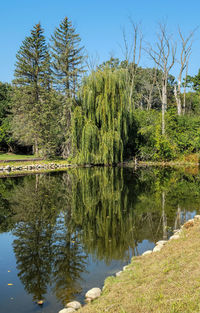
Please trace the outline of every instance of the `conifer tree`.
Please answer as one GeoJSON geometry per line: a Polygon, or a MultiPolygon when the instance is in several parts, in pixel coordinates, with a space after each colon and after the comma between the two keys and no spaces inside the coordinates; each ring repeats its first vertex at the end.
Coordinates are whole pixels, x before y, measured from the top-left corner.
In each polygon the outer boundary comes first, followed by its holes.
{"type": "Polygon", "coordinates": [[[46,126],[48,121],[55,117],[50,107],[51,105],[51,96],[50,89],[51,81],[50,58],[43,31],[39,22],[34,26],[30,36],[26,37],[21,46],[16,56],[17,60],[14,74],[15,78],[13,82],[15,87],[15,90],[13,98],[13,120],[12,124],[14,136],[20,143],[28,145],[33,145],[34,154],[39,155],[42,145],[44,150],[45,141],[44,136],[46,126]]]}
{"type": "Polygon", "coordinates": [[[71,114],[73,105],[75,100],[76,92],[78,88],[78,84],[80,76],[83,72],[83,60],[84,58],[83,53],[83,49],[80,45],[81,40],[70,20],[66,16],[59,26],[55,31],[51,39],[52,41],[51,49],[52,57],[52,65],[54,76],[54,85],[56,89],[62,92],[63,96],[63,100],[62,107],[63,105],[62,124],[63,133],[64,135],[63,156],[67,157],[70,153],[71,147],[70,135],[71,119],[71,114]]]}

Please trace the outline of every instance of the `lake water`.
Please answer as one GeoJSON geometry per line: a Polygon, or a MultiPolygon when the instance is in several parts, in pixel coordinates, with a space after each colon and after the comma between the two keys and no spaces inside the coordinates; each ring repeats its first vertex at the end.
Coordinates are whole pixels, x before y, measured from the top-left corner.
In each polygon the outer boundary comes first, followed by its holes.
{"type": "Polygon", "coordinates": [[[174,229],[179,228],[182,223],[200,212],[200,176],[197,168],[186,168],[177,170],[170,168],[142,168],[135,170],[131,168],[76,168],[63,172],[58,172],[0,179],[0,313],[56,313],[68,302],[75,299],[84,303],[84,294],[92,287],[102,287],[106,277],[114,274],[130,261],[132,256],[141,254],[145,251],[153,248],[158,240],[165,239],[171,235],[174,229]],[[44,301],[43,307],[36,304],[40,300],[44,301]]]}

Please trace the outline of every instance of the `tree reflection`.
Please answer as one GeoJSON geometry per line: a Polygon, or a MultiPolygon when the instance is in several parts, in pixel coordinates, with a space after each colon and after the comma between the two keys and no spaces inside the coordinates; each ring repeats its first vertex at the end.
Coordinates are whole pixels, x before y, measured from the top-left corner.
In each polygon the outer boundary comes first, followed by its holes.
{"type": "Polygon", "coordinates": [[[108,264],[113,260],[129,260],[131,254],[138,255],[138,246],[144,239],[154,242],[162,238],[166,238],[170,231],[180,226],[186,216],[186,212],[196,210],[200,204],[200,177],[192,172],[181,170],[173,170],[169,168],[159,169],[155,168],[139,169],[135,173],[132,169],[114,168],[75,168],[63,173],[22,177],[12,183],[1,181],[0,188],[0,230],[7,230],[15,225],[13,232],[15,239],[13,245],[17,261],[18,274],[27,292],[32,295],[34,301],[44,299],[49,285],[58,299],[64,304],[73,299],[75,295],[81,291],[81,281],[83,272],[87,272],[87,258],[90,254],[95,260],[103,260],[108,264]]]}
{"type": "Polygon", "coordinates": [[[48,285],[54,284],[54,291],[59,299],[64,303],[74,295],[80,291],[80,286],[76,280],[80,278],[80,274],[84,269],[84,261],[85,257],[82,252],[76,238],[76,231],[71,216],[71,211],[69,206],[70,190],[69,179],[64,174],[63,177],[42,175],[37,175],[34,177],[26,177],[22,186],[16,187],[10,199],[11,206],[15,213],[15,217],[16,225],[13,233],[16,238],[13,243],[15,253],[17,261],[18,274],[28,293],[33,295],[33,301],[38,301],[45,298],[48,285]]]}
{"type": "Polygon", "coordinates": [[[50,278],[53,255],[53,239],[56,220],[58,212],[58,199],[56,196],[56,189],[53,183],[55,183],[47,176],[40,176],[38,175],[34,177],[25,177],[23,186],[16,187],[11,198],[11,204],[15,212],[15,219],[17,223],[13,233],[16,238],[13,243],[15,253],[17,261],[17,267],[19,271],[18,275],[23,283],[27,292],[33,295],[33,300],[38,301],[44,298],[50,278]]]}

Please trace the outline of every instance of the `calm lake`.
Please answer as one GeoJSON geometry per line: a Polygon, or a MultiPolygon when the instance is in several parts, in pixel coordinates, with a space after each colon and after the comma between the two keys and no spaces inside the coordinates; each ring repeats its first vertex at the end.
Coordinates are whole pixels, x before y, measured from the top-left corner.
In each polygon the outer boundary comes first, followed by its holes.
{"type": "Polygon", "coordinates": [[[84,294],[92,287],[102,287],[106,277],[114,274],[130,261],[132,256],[141,254],[145,251],[153,248],[157,241],[169,237],[175,229],[179,228],[182,223],[200,212],[200,175],[196,168],[184,168],[177,170],[170,168],[142,168],[135,170],[131,168],[94,168],[76,168],[63,172],[58,172],[0,179],[0,313],[35,313],[39,312],[50,313],[55,313],[64,307],[65,303],[75,299],[84,303],[84,294]],[[37,300],[44,300],[43,307],[37,304],[37,300]]]}

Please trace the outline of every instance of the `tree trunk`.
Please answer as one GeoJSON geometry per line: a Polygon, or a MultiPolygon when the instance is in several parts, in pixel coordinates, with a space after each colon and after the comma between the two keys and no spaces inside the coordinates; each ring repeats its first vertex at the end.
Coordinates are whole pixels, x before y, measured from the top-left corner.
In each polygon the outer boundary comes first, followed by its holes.
{"type": "Polygon", "coordinates": [[[177,113],[180,117],[181,113],[182,110],[181,109],[181,103],[180,92],[179,88],[180,90],[180,86],[178,86],[178,92],[177,89],[176,84],[174,87],[174,93],[177,105],[177,113]]]}
{"type": "Polygon", "coordinates": [[[167,78],[165,78],[167,77],[163,78],[162,83],[162,135],[166,134],[165,133],[165,113],[167,106],[167,78]]]}
{"type": "Polygon", "coordinates": [[[38,140],[36,139],[35,138],[35,142],[33,146],[33,153],[37,158],[39,155],[39,151],[38,144],[38,140]]]}
{"type": "Polygon", "coordinates": [[[165,193],[163,190],[162,195],[162,212],[163,228],[163,240],[167,240],[167,218],[165,212],[165,193]]]}

